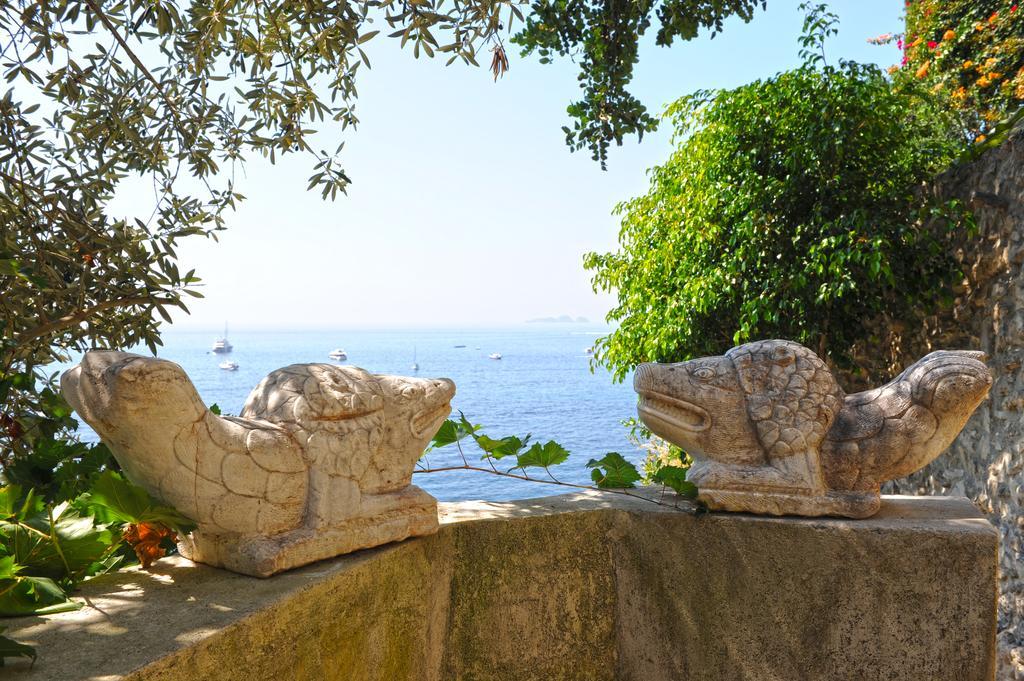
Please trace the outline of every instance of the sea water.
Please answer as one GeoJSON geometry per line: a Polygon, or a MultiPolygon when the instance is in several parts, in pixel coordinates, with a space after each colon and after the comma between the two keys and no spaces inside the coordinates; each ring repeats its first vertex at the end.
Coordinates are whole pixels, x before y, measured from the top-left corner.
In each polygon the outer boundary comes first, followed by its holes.
{"type": "MultiPolygon", "coordinates": [[[[337,348],[344,349],[349,359],[338,364],[357,366],[373,372],[455,380],[457,392],[452,404],[454,417],[461,411],[491,437],[532,435],[536,441],[556,440],[572,453],[567,462],[551,469],[551,474],[559,480],[580,484],[591,483],[587,461],[614,450],[639,464],[644,454],[629,442],[623,420],[636,415],[636,397],[630,379],[616,384],[605,370],[592,368],[587,350],[605,330],[592,327],[561,325],[532,325],[511,329],[466,329],[231,332],[229,338],[234,350],[229,354],[214,354],[210,350],[217,333],[166,330],[158,354],[183,366],[206,404],[217,404],[225,414],[239,414],[251,389],[270,371],[293,363],[332,362],[327,353],[337,348]],[[221,370],[218,365],[229,358],[240,365],[236,371],[221,370]],[[501,353],[502,360],[489,359],[491,353],[501,353]]],[[[472,471],[416,473],[414,482],[442,501],[473,499],[507,500],[563,493],[570,489],[547,484],[525,482],[472,471]]],[[[435,468],[461,464],[463,460],[454,446],[429,454],[429,464],[435,468]]],[[[480,451],[470,444],[463,448],[470,463],[480,464],[480,451]]],[[[529,469],[530,476],[549,480],[543,469],[529,469]]],[[[498,467],[506,471],[515,463],[503,458],[498,467]]],[[[95,440],[95,433],[83,428],[83,439],[95,440]]]]}

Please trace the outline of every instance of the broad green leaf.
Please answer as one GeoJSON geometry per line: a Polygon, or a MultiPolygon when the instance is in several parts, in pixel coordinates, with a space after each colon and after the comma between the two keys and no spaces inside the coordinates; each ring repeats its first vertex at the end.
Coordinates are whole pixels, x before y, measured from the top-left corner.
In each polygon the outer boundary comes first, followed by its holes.
{"type": "Polygon", "coordinates": [[[20,570],[20,566],[17,565],[13,556],[6,556],[0,557],[0,580],[9,580],[14,579],[20,570]]]}
{"type": "Polygon", "coordinates": [[[22,574],[50,578],[58,580],[79,579],[89,574],[93,564],[102,559],[120,538],[106,526],[96,526],[93,518],[80,516],[78,511],[65,502],[52,509],[53,521],[51,526],[49,514],[43,513],[20,521],[0,523],[0,545],[5,553],[17,564],[22,574]]]}
{"type": "Polygon", "coordinates": [[[0,627],[0,666],[4,666],[4,659],[21,657],[25,658],[29,658],[34,662],[37,658],[37,654],[34,647],[16,642],[8,637],[1,635],[7,627],[0,627]]]}
{"type": "Polygon", "coordinates": [[[184,515],[169,507],[157,505],[144,489],[128,481],[117,473],[108,470],[99,476],[87,494],[81,496],[76,504],[91,513],[102,522],[143,523],[160,523],[180,533],[185,533],[194,528],[194,523],[184,515]]]}
{"type": "Polygon", "coordinates": [[[68,599],[66,594],[53,580],[43,577],[19,576],[10,580],[0,580],[0,616],[16,616],[32,614],[51,614],[79,609],[83,604],[68,599]]]}
{"type": "Polygon", "coordinates": [[[698,491],[696,485],[686,479],[688,470],[687,468],[675,466],[665,465],[658,470],[653,477],[654,481],[665,485],[671,488],[678,494],[689,499],[696,499],[698,491]]]}
{"type": "Polygon", "coordinates": [[[154,504],[148,493],[139,486],[131,484],[120,475],[112,471],[106,471],[94,482],[88,493],[87,505],[90,510],[104,509],[108,515],[123,522],[137,523],[141,521],[147,512],[154,504]]]}
{"type": "Polygon", "coordinates": [[[473,436],[477,444],[484,452],[483,458],[489,458],[500,459],[508,456],[517,455],[529,441],[530,437],[529,435],[522,439],[516,436],[509,436],[499,439],[494,439],[482,434],[478,435],[474,433],[473,436]]]}
{"type": "Polygon", "coordinates": [[[617,452],[610,452],[600,459],[592,459],[587,463],[587,467],[592,469],[591,478],[599,488],[633,488],[636,482],[640,480],[641,476],[636,467],[617,452]]]}
{"type": "Polygon", "coordinates": [[[438,431],[434,436],[426,451],[430,451],[453,444],[476,432],[481,426],[471,424],[460,411],[460,418],[458,421],[451,419],[447,419],[440,427],[438,431]]]}
{"type": "Polygon", "coordinates": [[[0,488],[0,518],[9,518],[14,516],[17,503],[21,496],[21,488],[17,485],[7,485],[0,488]]]}
{"type": "Polygon", "coordinates": [[[568,457],[570,453],[558,443],[553,441],[549,441],[543,444],[535,443],[526,451],[518,455],[516,468],[539,467],[545,468],[563,463],[568,457]]]}

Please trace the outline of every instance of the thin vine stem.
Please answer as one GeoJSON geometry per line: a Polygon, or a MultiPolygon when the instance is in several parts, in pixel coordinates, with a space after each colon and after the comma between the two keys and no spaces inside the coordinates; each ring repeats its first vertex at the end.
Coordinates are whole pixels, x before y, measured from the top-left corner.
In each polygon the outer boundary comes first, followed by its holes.
{"type": "Polygon", "coordinates": [[[464,470],[480,472],[524,481],[555,485],[624,496],[648,502],[660,506],[674,508],[683,512],[696,514],[700,510],[696,507],[690,509],[681,507],[677,501],[671,505],[663,501],[665,488],[663,484],[662,494],[657,499],[651,498],[622,489],[611,489],[560,481],[551,476],[551,480],[531,477],[524,473],[523,475],[498,470],[494,467],[488,468],[465,463],[462,465],[446,466],[434,468],[420,467],[413,471],[416,474],[464,470]]]}

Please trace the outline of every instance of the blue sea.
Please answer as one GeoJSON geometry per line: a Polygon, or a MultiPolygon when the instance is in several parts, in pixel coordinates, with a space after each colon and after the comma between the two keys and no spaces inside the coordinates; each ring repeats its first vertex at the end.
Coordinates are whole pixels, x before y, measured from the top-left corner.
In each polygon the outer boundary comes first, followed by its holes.
{"type": "MultiPolygon", "coordinates": [[[[327,353],[340,347],[349,355],[345,363],[378,373],[451,378],[457,386],[452,415],[462,411],[471,422],[484,425],[482,431],[492,437],[530,434],[538,441],[556,440],[572,453],[567,461],[551,470],[556,479],[581,484],[591,483],[587,461],[615,450],[638,464],[645,455],[628,441],[622,421],[635,415],[636,398],[630,380],[617,385],[603,369],[591,370],[587,349],[607,330],[578,324],[533,324],[513,329],[345,331],[230,332],[233,351],[227,356],[209,352],[217,333],[165,330],[159,355],[183,366],[206,404],[218,404],[224,413],[239,414],[251,389],[270,371],[294,363],[331,362],[327,353]],[[224,371],[217,366],[228,357],[240,365],[237,371],[224,371]],[[490,353],[501,353],[501,360],[488,359],[490,353]],[[414,360],[419,364],[419,371],[411,370],[414,360]]],[[[474,499],[509,500],[565,493],[567,488],[546,484],[525,482],[472,471],[416,473],[414,482],[442,501],[474,499]]],[[[429,460],[433,468],[462,463],[454,447],[430,453],[429,460]]],[[[470,461],[479,460],[479,451],[472,443],[464,448],[470,461]]],[[[95,433],[83,428],[83,439],[95,440],[95,433]]],[[[532,476],[546,477],[542,469],[530,469],[532,476]]]]}

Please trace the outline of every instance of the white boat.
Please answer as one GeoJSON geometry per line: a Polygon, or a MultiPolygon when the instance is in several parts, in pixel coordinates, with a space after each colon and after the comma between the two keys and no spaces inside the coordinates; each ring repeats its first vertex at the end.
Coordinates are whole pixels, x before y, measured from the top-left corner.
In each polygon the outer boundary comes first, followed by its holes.
{"type": "Polygon", "coordinates": [[[585,351],[587,355],[592,355],[594,352],[594,348],[592,347],[588,347],[585,351]]]}
{"type": "Polygon", "coordinates": [[[411,367],[412,371],[418,371],[420,367],[416,358],[416,350],[414,345],[414,361],[411,367]]]}
{"type": "Polygon", "coordinates": [[[220,369],[228,371],[235,371],[239,369],[239,364],[232,360],[226,360],[218,365],[220,369]]]}
{"type": "Polygon", "coordinates": [[[494,360],[501,360],[503,356],[499,353],[495,352],[488,355],[488,358],[494,360]]]}
{"type": "Polygon", "coordinates": [[[227,337],[227,325],[226,322],[223,336],[215,340],[212,345],[212,352],[218,354],[226,354],[231,352],[233,348],[227,337]]]}
{"type": "Polygon", "coordinates": [[[343,361],[347,359],[347,353],[342,349],[338,348],[327,354],[332,359],[338,361],[343,361]]]}

